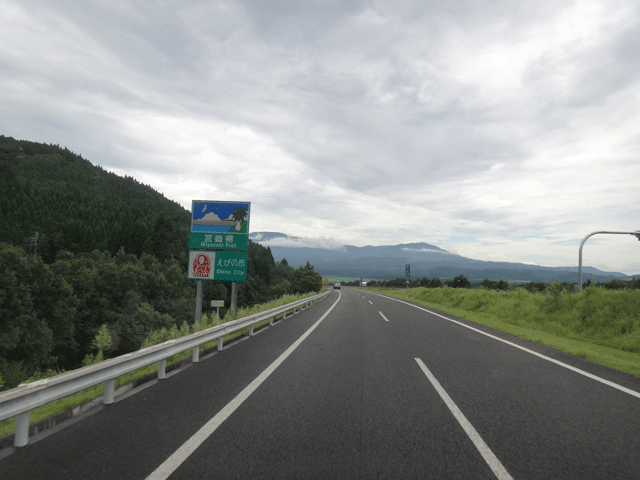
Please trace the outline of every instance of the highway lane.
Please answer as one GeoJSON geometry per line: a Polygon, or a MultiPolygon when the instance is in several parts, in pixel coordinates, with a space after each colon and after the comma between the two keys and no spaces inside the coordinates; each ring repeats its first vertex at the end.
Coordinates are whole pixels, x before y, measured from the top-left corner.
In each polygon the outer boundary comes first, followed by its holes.
{"type": "Polygon", "coordinates": [[[205,478],[212,471],[224,478],[297,478],[301,477],[322,478],[491,478],[491,472],[479,455],[470,448],[466,436],[447,412],[447,408],[432,391],[412,358],[397,349],[389,349],[387,342],[392,329],[369,304],[347,289],[342,289],[343,298],[318,328],[266,382],[177,470],[172,478],[205,478]]]}
{"type": "Polygon", "coordinates": [[[175,375],[171,376],[123,400],[119,400],[67,428],[21,449],[6,458],[0,459],[0,479],[35,479],[46,473],[48,479],[108,479],[121,478],[144,479],[207,422],[230,402],[269,365],[307,331],[331,306],[335,299],[329,298],[265,329],[250,339],[239,342],[175,375]]]}
{"type": "MultiPolygon", "coordinates": [[[[393,341],[409,355],[422,359],[514,478],[637,478],[640,470],[640,434],[638,430],[640,415],[640,399],[511,346],[424,312],[416,316],[410,314],[414,307],[378,296],[376,303],[392,323],[403,323],[393,341]]],[[[529,344],[534,350],[576,367],[616,382],[636,392],[640,392],[640,383],[637,378],[617,372],[536,344],[529,344]]],[[[503,338],[509,337],[494,331],[492,333],[503,338]]],[[[479,326],[457,319],[462,323],[479,326]]]]}
{"type": "MultiPolygon", "coordinates": [[[[9,474],[6,478],[33,478],[38,470],[53,478],[145,478],[158,468],[315,324],[315,329],[234,409],[231,414],[178,465],[169,478],[298,478],[492,478],[504,474],[517,478],[638,478],[640,451],[640,399],[526,352],[396,300],[344,288],[320,304],[169,379],[151,387],[1,461],[0,475],[9,474]],[[485,445],[479,449],[424,371],[423,365],[485,445]],[[328,312],[340,294],[341,300],[328,312]],[[491,464],[491,454],[499,466],[491,464]]],[[[533,344],[532,348],[640,392],[639,380],[533,344]]]]}

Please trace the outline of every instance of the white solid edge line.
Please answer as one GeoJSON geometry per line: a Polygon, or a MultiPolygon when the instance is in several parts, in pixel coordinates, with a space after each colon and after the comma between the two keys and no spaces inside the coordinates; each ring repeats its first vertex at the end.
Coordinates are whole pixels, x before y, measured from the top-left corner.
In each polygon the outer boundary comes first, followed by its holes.
{"type": "Polygon", "coordinates": [[[329,314],[342,297],[339,291],[339,296],[337,300],[317,322],[313,325],[254,380],[246,387],[230,402],[202,427],[188,440],[166,460],[153,472],[145,479],[150,480],[165,480],[234,412],[283,362],[316,328],[329,314]]]}
{"type": "Polygon", "coordinates": [[[379,313],[385,321],[389,322],[389,321],[381,311],[379,311],[379,313]]]}
{"type": "Polygon", "coordinates": [[[499,460],[467,419],[420,358],[414,358],[449,409],[464,430],[486,462],[498,479],[503,480],[513,479],[499,460]]]}
{"type": "Polygon", "coordinates": [[[481,334],[509,345],[548,361],[609,386],[618,390],[636,397],[640,399],[640,392],[635,391],[610,381],[557,360],[506,340],[480,330],[455,320],[418,306],[412,304],[408,302],[391,297],[383,296],[385,295],[376,294],[405,304],[439,317],[481,334]]]}

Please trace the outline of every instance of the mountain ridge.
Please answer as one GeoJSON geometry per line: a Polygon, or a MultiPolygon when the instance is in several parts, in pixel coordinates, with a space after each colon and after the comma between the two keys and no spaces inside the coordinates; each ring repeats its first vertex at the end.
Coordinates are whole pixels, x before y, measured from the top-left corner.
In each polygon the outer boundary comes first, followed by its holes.
{"type": "MultiPolygon", "coordinates": [[[[404,267],[407,262],[411,265],[411,277],[416,278],[422,277],[448,279],[463,274],[473,282],[478,282],[487,278],[491,280],[507,280],[511,282],[552,282],[557,281],[578,283],[578,266],[551,267],[513,262],[500,262],[476,260],[458,255],[426,242],[417,242],[389,245],[359,247],[351,245],[339,245],[324,239],[308,239],[292,236],[279,232],[252,232],[249,236],[254,241],[270,248],[275,260],[279,261],[285,258],[292,267],[302,266],[309,260],[323,276],[337,276],[386,280],[404,276],[404,267]]],[[[632,277],[619,272],[605,272],[593,267],[584,266],[583,274],[587,280],[593,275],[598,283],[614,279],[631,279],[632,277]]]]}

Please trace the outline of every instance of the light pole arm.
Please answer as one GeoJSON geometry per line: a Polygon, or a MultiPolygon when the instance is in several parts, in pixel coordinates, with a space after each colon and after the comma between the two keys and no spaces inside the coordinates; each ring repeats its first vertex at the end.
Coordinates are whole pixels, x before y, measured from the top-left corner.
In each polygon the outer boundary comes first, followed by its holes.
{"type": "Polygon", "coordinates": [[[632,235],[637,237],[640,242],[640,231],[630,232],[606,231],[597,231],[589,234],[584,237],[580,244],[579,251],[579,291],[582,292],[582,252],[583,246],[587,239],[592,236],[598,234],[613,234],[632,235]]]}

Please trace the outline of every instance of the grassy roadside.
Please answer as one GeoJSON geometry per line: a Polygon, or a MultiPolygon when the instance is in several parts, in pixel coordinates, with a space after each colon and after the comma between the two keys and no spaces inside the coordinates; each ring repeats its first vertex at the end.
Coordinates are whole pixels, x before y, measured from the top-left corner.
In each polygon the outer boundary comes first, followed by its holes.
{"type": "MultiPolygon", "coordinates": [[[[444,288],[439,289],[409,288],[409,301],[487,326],[523,339],[536,342],[597,363],[640,377],[640,351],[638,347],[639,330],[638,323],[639,309],[631,310],[631,314],[625,313],[621,304],[633,303],[630,308],[636,307],[635,301],[640,299],[640,292],[625,293],[630,298],[624,299],[616,292],[592,292],[581,299],[575,293],[571,298],[566,294],[530,294],[526,291],[504,292],[444,288]],[[617,317],[607,317],[604,312],[618,311],[617,317]],[[604,327],[590,317],[602,320],[609,328],[604,327]],[[597,294],[601,297],[597,302],[592,301],[597,294]],[[585,315],[585,310],[590,308],[590,315],[585,315]]],[[[407,290],[376,288],[366,288],[367,291],[407,301],[407,290]]]]}
{"type": "MultiPolygon", "coordinates": [[[[34,424],[99,397],[104,394],[104,383],[89,388],[34,409],[30,412],[29,421],[30,425],[34,424]]],[[[238,309],[237,318],[242,318],[306,298],[317,295],[317,292],[306,294],[286,295],[276,300],[249,308],[238,309]]],[[[128,373],[115,379],[115,389],[154,373],[157,372],[158,366],[154,363],[128,373]]],[[[12,434],[15,430],[15,419],[11,418],[0,422],[0,438],[12,434]]],[[[168,358],[166,364],[168,372],[170,366],[192,356],[192,348],[168,358]]],[[[249,326],[223,337],[223,344],[234,339],[248,334],[249,326]]],[[[203,316],[200,330],[214,326],[216,321],[214,317],[203,316]]],[[[200,352],[204,352],[217,346],[217,339],[199,346],[200,352]]],[[[269,323],[269,318],[254,325],[255,330],[269,323]]],[[[231,316],[227,315],[221,320],[220,324],[231,321],[231,316]]],[[[278,314],[274,319],[281,319],[283,314],[278,314]]],[[[293,308],[286,312],[288,317],[292,312],[293,308]]]]}

